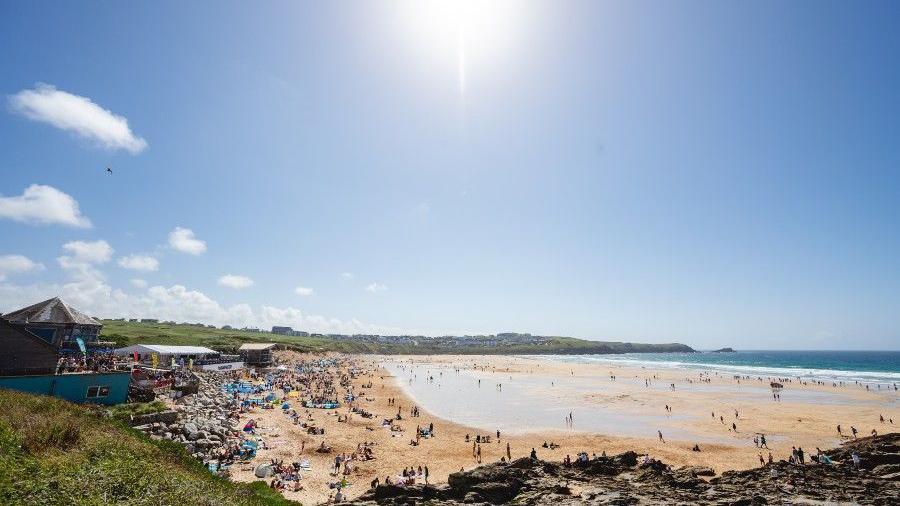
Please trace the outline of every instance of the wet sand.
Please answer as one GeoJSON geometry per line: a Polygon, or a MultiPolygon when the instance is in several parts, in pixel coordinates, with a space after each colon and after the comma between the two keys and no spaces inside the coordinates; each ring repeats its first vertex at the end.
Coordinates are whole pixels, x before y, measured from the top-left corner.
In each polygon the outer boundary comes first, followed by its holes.
{"type": "Polygon", "coordinates": [[[272,449],[260,450],[252,465],[232,468],[234,480],[255,481],[252,468],[273,458],[291,462],[309,458],[313,468],[302,473],[305,491],[284,493],[288,497],[310,505],[327,501],[333,492],[326,484],[341,479],[330,474],[336,453],[352,453],[360,442],[374,442],[375,460],[360,462],[353,471],[346,493],[352,498],[364,492],[373,478],[396,477],[404,467],[429,466],[431,483],[445,482],[450,473],[477,466],[472,444],[464,436],[491,435],[491,443],[481,444],[483,462],[497,461],[505,455],[508,442],[513,459],[527,455],[534,446],[542,459],[558,460],[581,451],[613,454],[630,450],[648,453],[673,465],[706,465],[719,472],[758,466],[758,451],[752,440],[756,433],[766,433],[774,459],[785,459],[795,444],[810,450],[834,446],[839,440],[835,427],[840,423],[847,434],[854,424],[864,436],[874,428],[881,433],[895,428],[877,421],[880,413],[898,423],[898,396],[896,391],[868,391],[854,385],[839,387],[786,383],[781,402],[774,402],[768,382],[710,375],[709,382],[700,382],[696,371],[617,367],[609,364],[574,364],[515,357],[430,356],[426,357],[366,357],[357,358],[375,374],[355,379],[355,390],[363,395],[357,405],[375,414],[371,420],[352,414],[348,422],[337,422],[338,415],[350,412],[346,405],[336,410],[310,410],[315,424],[326,429],[325,436],[308,435],[279,410],[262,410],[242,417],[241,423],[252,417],[260,423],[260,433],[272,449]],[[417,426],[434,423],[436,438],[421,439],[419,447],[410,445],[417,426]],[[392,418],[402,407],[401,434],[379,426],[383,418],[392,418]],[[335,450],[330,455],[313,452],[323,440],[335,450]],[[555,450],[540,448],[546,440],[561,445],[555,450]],[[411,407],[419,405],[420,417],[408,417],[411,407]],[[570,427],[564,420],[570,411],[574,417],[570,427]],[[666,441],[659,441],[656,430],[662,431],[666,441]],[[396,398],[396,406],[388,406],[388,398],[396,398]],[[360,388],[371,380],[372,389],[360,388]],[[701,453],[690,450],[699,443],[701,453]],[[499,443],[494,431],[501,430],[499,443]],[[307,445],[301,454],[301,440],[307,445]]]}

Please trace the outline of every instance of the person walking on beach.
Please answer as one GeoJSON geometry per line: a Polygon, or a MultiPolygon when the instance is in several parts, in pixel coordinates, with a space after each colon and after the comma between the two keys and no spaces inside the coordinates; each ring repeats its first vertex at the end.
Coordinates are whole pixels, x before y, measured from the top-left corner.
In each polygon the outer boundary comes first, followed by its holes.
{"type": "Polygon", "coordinates": [[[841,426],[839,423],[837,426],[837,433],[840,435],[838,436],[842,436],[842,431],[841,426]]]}
{"type": "Polygon", "coordinates": [[[854,439],[857,439],[858,430],[853,426],[851,426],[851,432],[854,439]]]}
{"type": "Polygon", "coordinates": [[[510,444],[511,443],[507,442],[506,449],[506,455],[508,460],[511,460],[511,451],[510,444]]]}
{"type": "Polygon", "coordinates": [[[665,441],[662,434],[660,430],[658,430],[658,437],[661,442],[665,443],[665,441]]]}
{"type": "Polygon", "coordinates": [[[427,465],[425,465],[424,470],[424,483],[427,484],[428,484],[429,473],[429,469],[427,465]]]}
{"type": "Polygon", "coordinates": [[[760,448],[764,448],[769,449],[769,447],[767,445],[765,434],[761,434],[760,439],[760,448]]]}
{"type": "Polygon", "coordinates": [[[478,444],[477,451],[477,463],[482,463],[481,448],[480,444],[479,446],[478,444]]]}

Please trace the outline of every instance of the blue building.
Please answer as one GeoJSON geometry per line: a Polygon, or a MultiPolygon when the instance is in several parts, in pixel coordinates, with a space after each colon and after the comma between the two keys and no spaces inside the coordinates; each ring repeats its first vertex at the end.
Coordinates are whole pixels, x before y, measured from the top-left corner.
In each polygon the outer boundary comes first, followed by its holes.
{"type": "Polygon", "coordinates": [[[41,395],[47,395],[57,397],[75,403],[92,403],[110,405],[127,402],[130,377],[130,372],[110,372],[108,373],[84,373],[13,376],[0,377],[0,388],[11,389],[41,395]]]}
{"type": "Polygon", "coordinates": [[[68,355],[78,363],[89,363],[96,345],[100,326],[96,321],[69,307],[59,299],[52,299],[0,317],[0,388],[13,389],[35,394],[48,395],[79,403],[117,404],[127,401],[130,376],[129,371],[85,372],[57,374],[62,369],[60,357],[68,355]],[[79,351],[78,338],[86,345],[86,356],[79,351]]]}

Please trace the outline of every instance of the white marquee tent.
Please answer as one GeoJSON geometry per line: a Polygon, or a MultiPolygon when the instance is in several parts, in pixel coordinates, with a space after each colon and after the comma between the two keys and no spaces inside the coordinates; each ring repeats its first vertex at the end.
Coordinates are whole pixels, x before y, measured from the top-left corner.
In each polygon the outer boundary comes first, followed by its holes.
{"type": "Polygon", "coordinates": [[[150,360],[153,354],[157,354],[160,364],[169,364],[173,358],[177,360],[182,359],[186,360],[191,359],[199,360],[211,356],[220,354],[214,350],[205,347],[193,346],[157,345],[147,344],[138,344],[115,350],[115,355],[128,356],[132,356],[137,352],[139,361],[146,361],[150,360]]]}

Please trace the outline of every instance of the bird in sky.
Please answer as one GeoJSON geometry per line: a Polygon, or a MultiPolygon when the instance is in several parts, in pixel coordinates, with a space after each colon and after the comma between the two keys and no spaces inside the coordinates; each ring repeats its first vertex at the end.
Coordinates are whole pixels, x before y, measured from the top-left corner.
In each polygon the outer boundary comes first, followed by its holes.
{"type": "Polygon", "coordinates": [[[113,173],[112,169],[110,167],[106,167],[106,171],[111,174],[113,173]]]}

